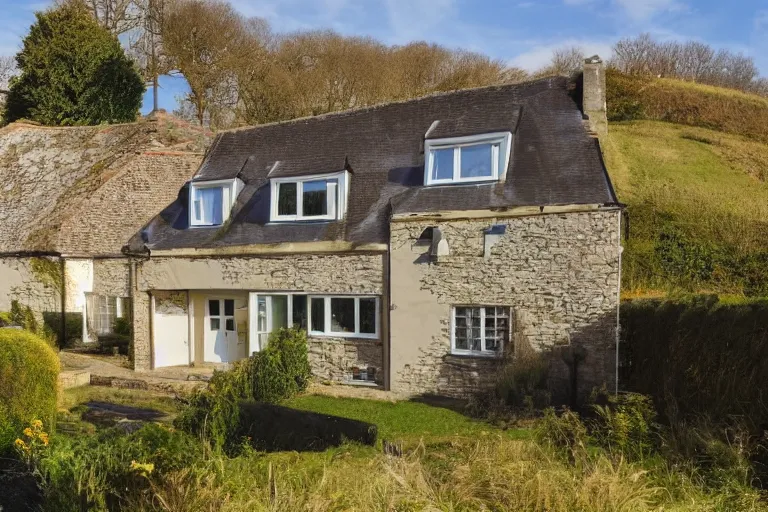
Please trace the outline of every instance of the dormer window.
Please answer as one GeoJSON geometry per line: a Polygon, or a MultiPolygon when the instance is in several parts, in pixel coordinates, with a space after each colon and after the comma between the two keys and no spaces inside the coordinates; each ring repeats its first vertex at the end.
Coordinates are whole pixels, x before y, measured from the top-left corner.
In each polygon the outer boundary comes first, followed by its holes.
{"type": "Polygon", "coordinates": [[[501,132],[481,135],[439,139],[429,139],[425,141],[425,185],[436,185],[477,182],[496,181],[503,179],[509,162],[511,143],[511,132],[501,132]]]}
{"type": "Polygon", "coordinates": [[[238,179],[233,180],[222,180],[203,182],[193,182],[190,187],[190,226],[217,226],[222,224],[228,219],[241,185],[238,179]]]}
{"type": "Polygon", "coordinates": [[[302,221],[335,220],[343,219],[346,209],[349,182],[347,170],[336,173],[330,174],[285,178],[276,178],[271,180],[271,221],[302,221]]]}

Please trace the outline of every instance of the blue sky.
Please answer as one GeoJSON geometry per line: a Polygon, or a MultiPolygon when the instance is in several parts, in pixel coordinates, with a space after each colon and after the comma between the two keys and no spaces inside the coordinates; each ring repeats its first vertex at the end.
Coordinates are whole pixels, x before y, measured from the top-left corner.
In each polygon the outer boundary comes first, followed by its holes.
{"type": "MultiPolygon", "coordinates": [[[[649,32],[659,39],[698,40],[752,56],[763,73],[768,76],[768,2],[754,0],[421,0],[233,0],[232,4],[245,15],[266,18],[276,32],[323,28],[330,28],[347,35],[368,35],[389,44],[401,44],[414,40],[423,40],[481,52],[509,63],[532,70],[546,63],[553,49],[565,45],[581,45],[586,52],[609,56],[612,43],[619,38],[649,32]]],[[[23,36],[34,19],[33,13],[48,6],[50,2],[30,2],[0,0],[0,55],[15,54],[23,36]]],[[[176,99],[186,88],[183,78],[167,78],[162,81],[160,106],[169,110],[175,107],[176,99]]],[[[146,105],[152,104],[148,95],[146,105]]]]}

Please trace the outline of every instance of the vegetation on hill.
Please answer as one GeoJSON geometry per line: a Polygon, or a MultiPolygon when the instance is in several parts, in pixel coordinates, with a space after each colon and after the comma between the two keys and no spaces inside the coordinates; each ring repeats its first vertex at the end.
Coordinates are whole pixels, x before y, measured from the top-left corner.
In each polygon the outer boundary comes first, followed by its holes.
{"type": "Polygon", "coordinates": [[[608,79],[608,98],[609,116],[613,121],[603,144],[606,162],[620,200],[629,206],[629,239],[625,242],[623,284],[626,294],[644,294],[650,291],[703,291],[750,296],[768,296],[768,145],[768,101],[760,97],[739,92],[677,81],[632,77],[612,71],[608,79]]]}
{"type": "Polygon", "coordinates": [[[125,54],[117,38],[92,19],[83,1],[70,1],[50,10],[36,13],[37,20],[24,40],[22,49],[16,57],[20,75],[11,80],[3,117],[7,123],[24,117],[48,125],[90,125],[134,121],[141,105],[144,83],[132,61],[125,54]]]}

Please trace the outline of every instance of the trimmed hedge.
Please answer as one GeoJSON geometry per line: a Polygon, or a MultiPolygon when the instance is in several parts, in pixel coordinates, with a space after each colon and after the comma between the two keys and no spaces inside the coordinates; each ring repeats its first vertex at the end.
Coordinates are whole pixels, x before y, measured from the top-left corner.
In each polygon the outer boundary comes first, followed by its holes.
{"type": "Polygon", "coordinates": [[[58,356],[45,340],[27,331],[11,328],[0,328],[0,454],[10,452],[15,439],[20,436],[23,429],[34,419],[43,420],[46,431],[53,430],[57,406],[58,378],[60,367],[58,356]]]}
{"type": "Polygon", "coordinates": [[[736,304],[721,303],[716,296],[698,296],[689,299],[671,300],[640,300],[624,301],[621,306],[620,384],[623,389],[650,395],[663,414],[684,416],[705,415],[716,420],[725,420],[734,416],[744,417],[756,427],[768,425],[768,300],[736,304]]]}

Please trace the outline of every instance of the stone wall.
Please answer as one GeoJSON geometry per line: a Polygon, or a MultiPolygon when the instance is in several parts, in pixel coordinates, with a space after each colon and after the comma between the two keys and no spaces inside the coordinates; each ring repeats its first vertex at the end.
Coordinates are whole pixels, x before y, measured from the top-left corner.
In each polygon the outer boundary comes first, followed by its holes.
{"type": "MultiPolygon", "coordinates": [[[[385,304],[384,268],[386,255],[379,253],[363,253],[340,255],[291,255],[268,257],[181,258],[155,257],[138,263],[136,295],[141,297],[134,303],[134,333],[134,360],[136,369],[150,369],[151,357],[149,311],[149,293],[155,290],[282,291],[334,294],[366,294],[382,296],[381,304],[385,304]]],[[[381,340],[386,339],[383,335],[380,340],[358,340],[327,338],[313,338],[310,347],[312,363],[320,379],[343,380],[349,371],[349,366],[375,366],[382,375],[384,347],[381,340]]],[[[385,318],[381,318],[381,333],[385,332],[385,318]]]]}
{"type": "Polygon", "coordinates": [[[19,257],[0,258],[0,311],[9,311],[13,300],[17,300],[22,304],[30,307],[36,314],[38,320],[42,320],[44,313],[54,313],[59,314],[61,310],[61,279],[60,264],[58,259],[19,257]]]}
{"type": "Polygon", "coordinates": [[[379,385],[384,385],[383,343],[379,340],[368,339],[309,337],[309,358],[313,373],[318,379],[339,382],[355,382],[352,378],[352,368],[357,367],[362,369],[375,368],[375,382],[379,385]]]}
{"type": "Polygon", "coordinates": [[[551,355],[550,382],[557,397],[569,398],[573,355],[580,361],[576,367],[577,394],[582,397],[601,384],[614,385],[620,249],[619,234],[619,211],[606,211],[544,215],[514,218],[436,222],[394,222],[391,227],[392,266],[391,365],[392,389],[405,392],[462,395],[492,383],[501,360],[451,355],[450,328],[452,305],[490,305],[511,307],[513,321],[505,355],[514,357],[514,352],[529,347],[551,355]],[[424,228],[439,226],[451,254],[430,260],[429,246],[417,241],[424,228]],[[488,255],[484,255],[484,230],[495,224],[505,225],[507,231],[495,241],[488,255]]]}
{"type": "Polygon", "coordinates": [[[128,258],[93,259],[93,292],[100,295],[120,297],[130,297],[131,293],[130,286],[130,264],[128,258]]]}

